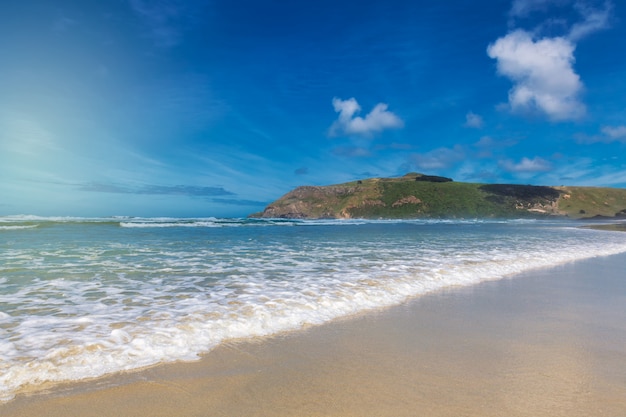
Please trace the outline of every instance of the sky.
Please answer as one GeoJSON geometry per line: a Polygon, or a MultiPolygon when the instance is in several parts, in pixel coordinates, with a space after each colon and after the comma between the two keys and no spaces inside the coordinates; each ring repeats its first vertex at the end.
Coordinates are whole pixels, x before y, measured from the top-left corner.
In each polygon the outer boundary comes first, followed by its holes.
{"type": "Polygon", "coordinates": [[[310,2],[282,0],[22,0],[0,2],[0,215],[103,216],[237,217],[258,211],[296,186],[335,184],[364,178],[399,176],[412,171],[468,182],[626,187],[626,4],[620,0],[385,0],[319,0],[310,2]]]}

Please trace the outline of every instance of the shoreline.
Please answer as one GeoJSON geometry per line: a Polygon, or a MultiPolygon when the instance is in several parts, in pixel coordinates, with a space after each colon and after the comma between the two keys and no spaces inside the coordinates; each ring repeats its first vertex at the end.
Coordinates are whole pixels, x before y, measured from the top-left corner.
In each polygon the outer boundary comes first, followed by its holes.
{"type": "Polygon", "coordinates": [[[623,222],[619,223],[615,223],[603,224],[593,225],[581,226],[584,228],[592,229],[596,230],[613,231],[619,231],[626,232],[626,222],[623,222]]]}
{"type": "Polygon", "coordinates": [[[249,341],[235,341],[216,348],[197,362],[169,364],[93,380],[57,386],[47,393],[24,395],[0,406],[0,412],[7,417],[34,415],[120,416],[215,415],[286,416],[302,415],[321,416],[407,416],[411,415],[530,416],[626,415],[626,283],[622,278],[626,253],[607,257],[594,258],[465,287],[447,289],[424,295],[401,305],[286,334],[249,341]]]}

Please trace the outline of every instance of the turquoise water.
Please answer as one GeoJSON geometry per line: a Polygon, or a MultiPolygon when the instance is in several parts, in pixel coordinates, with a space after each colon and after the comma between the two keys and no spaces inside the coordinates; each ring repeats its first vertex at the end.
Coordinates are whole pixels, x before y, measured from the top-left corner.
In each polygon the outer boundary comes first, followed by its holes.
{"type": "Polygon", "coordinates": [[[175,360],[192,360],[226,340],[272,334],[317,324],[364,311],[389,306],[438,289],[507,277],[523,271],[594,257],[626,252],[626,234],[580,229],[578,223],[561,221],[306,221],[233,219],[47,218],[22,216],[0,218],[0,400],[8,400],[27,385],[31,387],[49,381],[73,381],[175,360]]]}

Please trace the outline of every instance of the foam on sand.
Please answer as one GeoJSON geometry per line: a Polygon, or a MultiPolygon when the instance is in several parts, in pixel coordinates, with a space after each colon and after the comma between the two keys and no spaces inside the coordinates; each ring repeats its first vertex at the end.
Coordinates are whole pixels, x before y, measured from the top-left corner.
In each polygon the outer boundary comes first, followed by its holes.
{"type": "Polygon", "coordinates": [[[162,366],[136,373],[120,375],[96,382],[68,386],[49,395],[24,398],[0,406],[0,412],[7,417],[39,415],[56,416],[76,415],[89,416],[139,415],[161,416],[224,415],[279,416],[308,415],[408,416],[423,415],[438,417],[455,415],[476,416],[617,416],[626,414],[626,380],[623,373],[626,354],[626,283],[623,278],[626,255],[615,255],[522,274],[515,279],[486,282],[476,286],[451,289],[421,297],[399,307],[255,342],[234,342],[218,347],[199,362],[162,366]]]}

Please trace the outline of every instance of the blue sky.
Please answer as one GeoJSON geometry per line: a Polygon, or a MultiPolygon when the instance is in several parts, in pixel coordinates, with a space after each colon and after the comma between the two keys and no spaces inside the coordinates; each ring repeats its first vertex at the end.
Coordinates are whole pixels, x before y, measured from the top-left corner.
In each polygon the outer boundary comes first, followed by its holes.
{"type": "Polygon", "coordinates": [[[23,0],[0,3],[0,214],[95,216],[241,216],[257,211],[295,186],[332,184],[373,176],[396,176],[412,171],[451,177],[458,181],[626,187],[626,4],[613,0],[527,0],[369,1],[147,0],[65,1],[23,0]]]}

